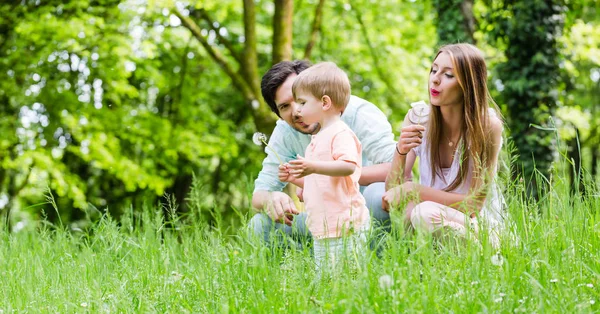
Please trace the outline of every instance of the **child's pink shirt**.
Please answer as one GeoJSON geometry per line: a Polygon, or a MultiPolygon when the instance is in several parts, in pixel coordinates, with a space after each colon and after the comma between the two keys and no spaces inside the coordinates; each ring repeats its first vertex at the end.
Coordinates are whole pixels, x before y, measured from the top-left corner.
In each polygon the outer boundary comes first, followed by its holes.
{"type": "Polygon", "coordinates": [[[358,181],[361,175],[362,151],[360,142],[354,133],[342,120],[320,131],[317,135],[313,135],[310,143],[305,152],[305,159],[310,160],[327,161],[342,160],[356,164],[356,170],[352,175],[343,177],[335,177],[317,174],[312,174],[305,177],[303,194],[307,216],[307,225],[313,237],[317,239],[341,237],[343,235],[342,231],[361,230],[365,227],[369,219],[369,212],[364,198],[360,192],[358,181]]]}

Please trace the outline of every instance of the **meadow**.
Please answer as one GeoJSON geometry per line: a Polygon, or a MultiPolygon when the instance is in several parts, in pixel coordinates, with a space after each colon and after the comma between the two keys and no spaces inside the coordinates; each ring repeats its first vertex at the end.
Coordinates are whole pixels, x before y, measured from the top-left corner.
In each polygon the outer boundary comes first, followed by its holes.
{"type": "Polygon", "coordinates": [[[179,216],[175,208],[147,207],[139,211],[130,210],[117,221],[106,214],[90,228],[84,231],[41,222],[36,228],[1,234],[0,257],[1,290],[0,295],[0,313],[25,312],[134,312],[207,313],[260,313],[283,312],[305,313],[476,312],[522,312],[526,313],[573,312],[598,312],[600,276],[600,213],[597,195],[570,196],[569,185],[558,178],[553,189],[537,203],[525,202],[517,186],[512,188],[513,195],[507,195],[510,229],[503,235],[501,249],[495,250],[485,241],[433,241],[429,238],[404,232],[394,215],[394,230],[385,240],[379,257],[373,253],[357,267],[343,266],[329,277],[316,277],[310,252],[268,248],[251,237],[243,226],[248,216],[243,215],[236,229],[219,220],[211,226],[191,216],[179,216]]]}

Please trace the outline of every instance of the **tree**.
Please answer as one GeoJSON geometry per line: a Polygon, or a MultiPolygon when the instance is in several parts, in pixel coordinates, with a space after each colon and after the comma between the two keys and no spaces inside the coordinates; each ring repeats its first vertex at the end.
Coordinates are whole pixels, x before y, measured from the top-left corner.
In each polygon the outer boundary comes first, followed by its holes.
{"type": "Polygon", "coordinates": [[[475,44],[474,34],[476,29],[476,21],[473,12],[473,0],[435,0],[433,2],[437,16],[436,23],[438,38],[440,44],[465,43],[470,43],[475,44]]]}
{"type": "Polygon", "coordinates": [[[506,106],[509,128],[519,155],[519,163],[515,168],[515,175],[522,175],[527,182],[529,192],[535,196],[540,196],[538,188],[547,186],[551,171],[551,166],[557,155],[555,139],[552,122],[557,104],[560,54],[557,40],[562,34],[565,8],[560,0],[507,0],[503,1],[492,1],[489,18],[493,21],[494,27],[491,34],[506,45],[506,62],[498,65],[495,71],[501,82],[501,99],[506,106]],[[542,181],[537,181],[536,170],[541,175],[542,181]]]}

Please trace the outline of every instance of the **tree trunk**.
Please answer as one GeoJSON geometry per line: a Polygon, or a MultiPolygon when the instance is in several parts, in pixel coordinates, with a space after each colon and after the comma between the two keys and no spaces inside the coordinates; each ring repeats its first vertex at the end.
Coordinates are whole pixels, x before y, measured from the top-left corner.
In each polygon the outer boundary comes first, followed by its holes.
{"type": "Polygon", "coordinates": [[[315,14],[312,26],[311,34],[305,48],[304,57],[305,60],[310,60],[312,50],[316,42],[319,31],[321,26],[322,16],[323,9],[325,0],[320,0],[315,11],[315,14]]]}
{"type": "Polygon", "coordinates": [[[255,17],[255,6],[253,0],[244,0],[245,43],[242,63],[238,64],[240,71],[235,71],[233,66],[229,62],[220,52],[216,47],[210,44],[205,36],[203,36],[199,26],[189,17],[184,15],[177,10],[172,11],[182,22],[182,26],[186,27],[201,44],[212,58],[224,71],[232,80],[233,85],[243,96],[246,102],[246,110],[252,115],[257,130],[264,133],[270,133],[272,130],[276,121],[275,116],[270,110],[264,101],[261,95],[259,80],[256,44],[255,17]]]}
{"type": "Polygon", "coordinates": [[[291,60],[292,56],[292,36],[293,38],[292,30],[293,22],[292,24],[293,12],[293,0],[275,0],[275,10],[273,20],[272,64],[275,64],[285,60],[291,60]]]}
{"type": "Polygon", "coordinates": [[[464,42],[475,44],[474,34],[476,23],[473,13],[473,0],[435,0],[433,2],[437,16],[436,22],[439,44],[450,44],[464,42]]]}

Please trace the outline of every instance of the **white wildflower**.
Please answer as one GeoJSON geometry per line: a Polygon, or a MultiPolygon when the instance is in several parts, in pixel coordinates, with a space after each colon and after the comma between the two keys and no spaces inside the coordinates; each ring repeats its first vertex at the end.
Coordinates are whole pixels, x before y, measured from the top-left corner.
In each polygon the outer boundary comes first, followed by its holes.
{"type": "Polygon", "coordinates": [[[494,300],[495,303],[499,303],[503,301],[503,298],[501,297],[499,297],[495,299],[494,300]]]}
{"type": "Polygon", "coordinates": [[[560,280],[556,279],[551,279],[550,282],[552,283],[556,283],[560,280]]]}
{"type": "Polygon", "coordinates": [[[473,281],[472,280],[471,285],[476,285],[480,282],[476,281],[473,281]]]}
{"type": "Polygon", "coordinates": [[[498,253],[491,256],[491,263],[494,265],[499,267],[503,265],[504,261],[504,259],[500,253],[498,253]]]}
{"type": "Polygon", "coordinates": [[[595,299],[594,301],[593,299],[589,301],[591,305],[594,305],[595,303],[595,299]]]}
{"type": "Polygon", "coordinates": [[[591,283],[589,283],[585,285],[589,288],[593,288],[595,286],[591,283]]]}
{"type": "Polygon", "coordinates": [[[393,284],[393,280],[391,276],[389,275],[383,275],[379,277],[379,287],[384,290],[390,289],[391,288],[393,284]]]}
{"type": "Polygon", "coordinates": [[[82,307],[88,307],[88,303],[84,302],[79,305],[82,307]]]}

